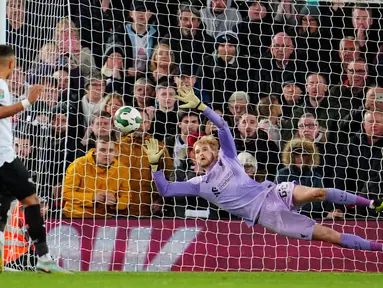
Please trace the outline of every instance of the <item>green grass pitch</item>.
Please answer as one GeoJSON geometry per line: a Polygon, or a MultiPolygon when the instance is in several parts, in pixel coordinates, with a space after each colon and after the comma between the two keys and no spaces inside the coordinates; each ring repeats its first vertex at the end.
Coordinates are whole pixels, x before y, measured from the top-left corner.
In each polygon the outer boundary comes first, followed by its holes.
{"type": "Polygon", "coordinates": [[[228,273],[222,272],[209,273],[205,272],[171,272],[157,273],[141,272],[133,273],[111,272],[93,272],[75,273],[70,275],[56,274],[17,273],[6,273],[0,274],[0,287],[7,287],[40,288],[59,288],[63,287],[74,288],[142,288],[205,288],[222,287],[226,288],[263,287],[272,288],[276,287],[281,288],[319,288],[344,287],[351,288],[355,287],[362,288],[367,288],[382,287],[383,274],[375,273],[348,273],[300,272],[296,273],[292,272],[280,273],[267,272],[259,273],[229,272],[228,273]]]}

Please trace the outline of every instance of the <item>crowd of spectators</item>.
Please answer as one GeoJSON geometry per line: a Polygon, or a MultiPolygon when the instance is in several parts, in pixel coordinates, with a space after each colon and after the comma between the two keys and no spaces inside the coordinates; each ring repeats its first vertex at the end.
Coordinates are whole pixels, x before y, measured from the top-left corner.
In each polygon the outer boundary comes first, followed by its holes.
{"type": "MultiPolygon", "coordinates": [[[[152,180],[148,159],[142,149],[145,140],[155,137],[167,149],[161,165],[169,181],[186,181],[203,173],[195,162],[193,144],[203,135],[217,136],[217,128],[197,112],[178,109],[177,89],[183,85],[193,87],[196,95],[225,118],[231,127],[240,160],[249,176],[258,181],[269,180],[277,182],[292,181],[312,187],[335,187],[371,198],[382,198],[383,158],[383,32],[383,5],[351,4],[347,1],[251,0],[149,1],[95,0],[57,1],[53,4],[37,1],[7,0],[7,41],[14,47],[18,64],[8,83],[15,102],[24,99],[32,85],[41,84],[45,86],[44,94],[32,108],[13,118],[15,134],[15,148],[20,158],[26,163],[39,195],[49,208],[51,217],[86,218],[127,217],[198,217],[214,219],[235,219],[230,215],[202,199],[193,197],[164,199],[160,197],[152,180]],[[115,129],[113,119],[118,108],[127,105],[139,109],[143,119],[140,130],[125,136],[115,129]]],[[[334,206],[324,202],[303,206],[301,212],[316,218],[377,217],[373,213],[353,207],[334,206]]]]}

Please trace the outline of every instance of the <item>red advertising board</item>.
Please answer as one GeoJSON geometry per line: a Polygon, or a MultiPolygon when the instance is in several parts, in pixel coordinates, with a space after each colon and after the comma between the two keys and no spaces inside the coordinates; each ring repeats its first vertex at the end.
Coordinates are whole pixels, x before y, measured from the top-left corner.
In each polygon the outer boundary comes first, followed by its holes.
{"type": "MultiPolygon", "coordinates": [[[[141,220],[63,220],[59,226],[59,222],[51,222],[48,226],[48,239],[51,249],[51,253],[56,257],[60,257],[61,264],[68,269],[80,271],[106,271],[110,270],[121,271],[368,271],[372,272],[383,271],[383,253],[358,251],[340,248],[329,244],[291,239],[277,235],[259,226],[248,228],[243,222],[235,221],[170,220],[156,219],[141,220]]],[[[382,223],[373,221],[342,221],[326,224],[341,232],[353,233],[372,240],[383,240],[382,223]]]]}

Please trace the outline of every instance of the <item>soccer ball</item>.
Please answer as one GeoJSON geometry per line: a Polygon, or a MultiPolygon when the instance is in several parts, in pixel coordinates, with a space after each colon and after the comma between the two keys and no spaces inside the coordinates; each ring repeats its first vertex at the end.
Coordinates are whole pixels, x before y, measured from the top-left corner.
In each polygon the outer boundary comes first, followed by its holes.
{"type": "Polygon", "coordinates": [[[140,125],[142,122],[142,118],[140,112],[136,109],[130,106],[124,106],[120,108],[116,111],[114,123],[116,128],[116,129],[120,131],[125,134],[128,134],[133,132],[139,129],[140,125]]]}

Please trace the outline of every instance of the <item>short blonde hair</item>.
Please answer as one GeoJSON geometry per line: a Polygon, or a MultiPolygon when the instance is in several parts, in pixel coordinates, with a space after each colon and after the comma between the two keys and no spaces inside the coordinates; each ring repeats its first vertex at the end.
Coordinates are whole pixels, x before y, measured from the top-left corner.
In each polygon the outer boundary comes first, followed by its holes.
{"type": "Polygon", "coordinates": [[[142,85],[146,86],[149,85],[153,90],[155,89],[155,85],[152,80],[149,79],[151,78],[142,77],[138,79],[134,82],[133,91],[134,94],[134,91],[137,85],[142,85]]]}
{"type": "Polygon", "coordinates": [[[169,69],[171,72],[174,72],[175,68],[175,56],[169,45],[164,43],[161,43],[155,46],[151,59],[150,66],[150,68],[149,66],[151,72],[154,72],[157,68],[157,60],[158,50],[163,47],[166,47],[169,51],[171,55],[170,58],[170,62],[171,62],[169,66],[170,66],[169,69]]]}
{"type": "Polygon", "coordinates": [[[217,155],[215,156],[218,156],[219,147],[220,147],[219,143],[217,139],[210,135],[207,136],[203,136],[198,140],[194,143],[193,147],[193,151],[197,145],[209,145],[212,150],[217,152],[217,155]]]}
{"type": "Polygon", "coordinates": [[[117,99],[123,106],[124,104],[123,96],[117,93],[109,93],[103,98],[100,104],[100,110],[102,111],[106,111],[106,106],[109,101],[113,99],[117,99]]]}
{"type": "Polygon", "coordinates": [[[67,18],[62,18],[62,19],[58,21],[56,25],[54,34],[54,38],[56,41],[60,40],[58,35],[61,30],[66,30],[68,25],[71,30],[71,33],[77,37],[78,38],[80,38],[80,34],[78,29],[75,23],[67,18]]]}
{"type": "Polygon", "coordinates": [[[36,62],[40,62],[43,57],[47,54],[54,54],[52,53],[58,54],[59,50],[59,48],[55,42],[51,41],[50,41],[46,43],[40,48],[39,52],[36,57],[36,62]]]}

